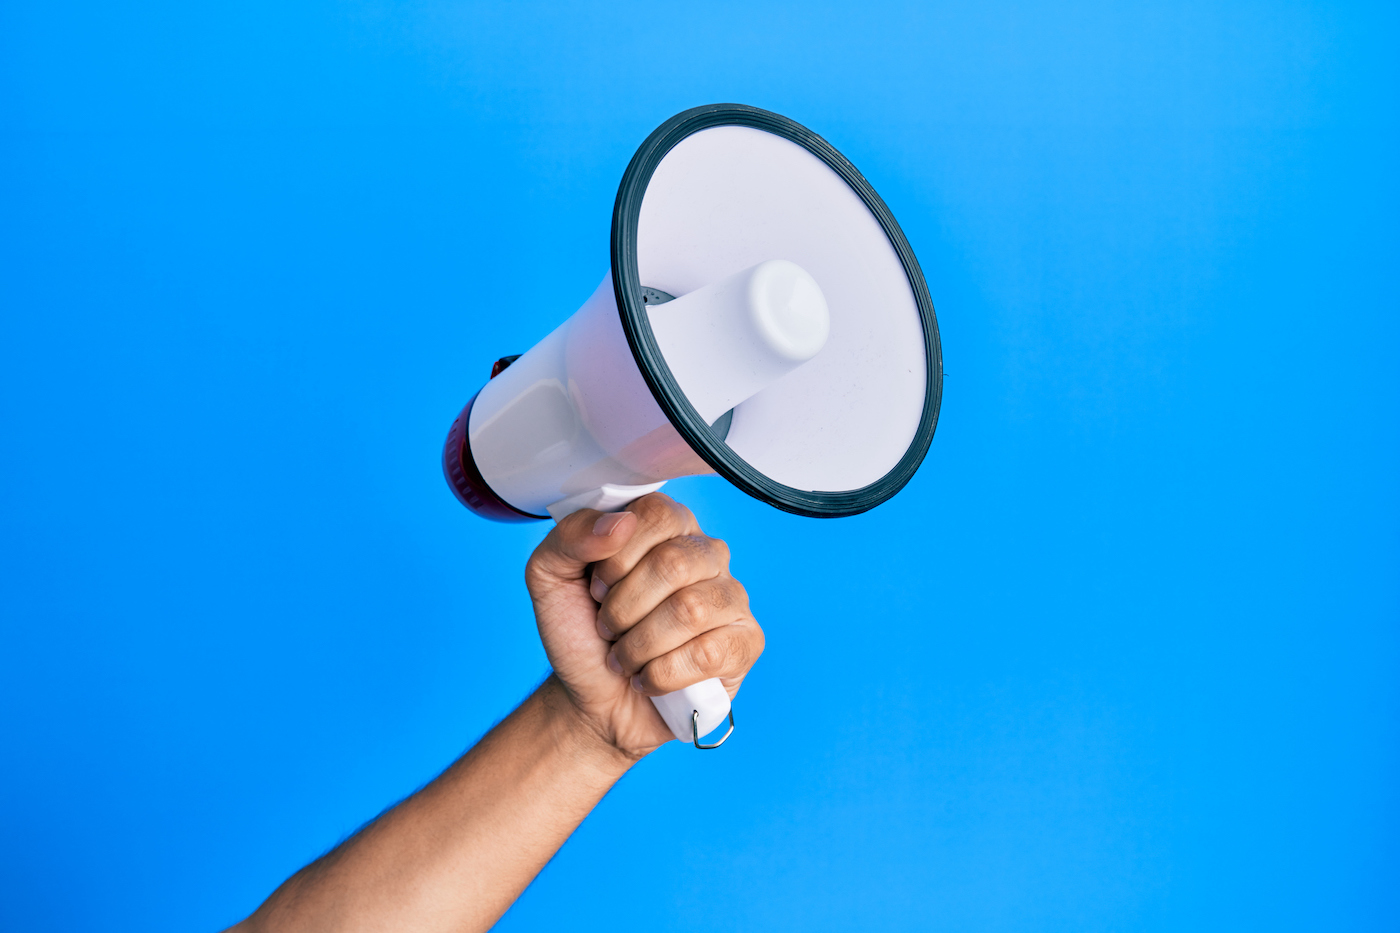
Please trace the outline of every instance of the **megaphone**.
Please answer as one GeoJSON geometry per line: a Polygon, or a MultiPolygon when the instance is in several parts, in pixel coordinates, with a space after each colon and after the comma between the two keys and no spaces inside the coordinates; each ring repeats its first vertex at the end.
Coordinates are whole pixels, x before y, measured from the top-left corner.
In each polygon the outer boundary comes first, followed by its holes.
{"type": "MultiPolygon", "coordinates": [[[[663,123],[641,144],[622,177],[612,217],[610,268],[590,298],[571,317],[527,352],[495,361],[490,378],[453,421],[444,450],[444,473],[458,500],[478,515],[499,521],[559,520],[578,509],[616,510],[679,476],[717,473],[745,492],[778,508],[811,517],[844,517],[872,509],[902,489],[921,463],[934,435],[941,400],[942,359],[935,313],[918,262],[888,207],[851,163],[812,130],[778,114],[735,103],[686,110],[663,123]]],[[[653,700],[675,737],[703,748],[701,738],[733,718],[728,693],[715,678],[653,700]]]]}

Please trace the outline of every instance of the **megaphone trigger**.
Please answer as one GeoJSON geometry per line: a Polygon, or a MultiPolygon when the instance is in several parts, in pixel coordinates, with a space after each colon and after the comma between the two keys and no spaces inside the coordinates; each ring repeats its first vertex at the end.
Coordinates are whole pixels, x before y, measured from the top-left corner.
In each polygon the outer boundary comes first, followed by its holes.
{"type": "Polygon", "coordinates": [[[664,485],[664,481],[652,484],[636,486],[629,486],[606,484],[596,489],[583,492],[549,505],[547,509],[556,522],[581,509],[593,509],[603,512],[618,511],[644,495],[657,491],[664,485]]]}

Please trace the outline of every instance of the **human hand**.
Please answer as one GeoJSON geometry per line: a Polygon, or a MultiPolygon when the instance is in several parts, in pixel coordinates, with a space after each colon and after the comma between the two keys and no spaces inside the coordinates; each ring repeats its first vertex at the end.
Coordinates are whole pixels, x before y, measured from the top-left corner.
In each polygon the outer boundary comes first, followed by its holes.
{"type": "Polygon", "coordinates": [[[656,492],[613,514],[584,509],[567,517],[553,529],[527,562],[526,578],[543,644],[563,692],[580,722],[604,742],[632,758],[639,758],[674,737],[649,699],[718,676],[732,698],[764,647],[763,632],[750,612],[745,588],[729,574],[729,551],[723,541],[704,536],[689,509],[656,492]]]}

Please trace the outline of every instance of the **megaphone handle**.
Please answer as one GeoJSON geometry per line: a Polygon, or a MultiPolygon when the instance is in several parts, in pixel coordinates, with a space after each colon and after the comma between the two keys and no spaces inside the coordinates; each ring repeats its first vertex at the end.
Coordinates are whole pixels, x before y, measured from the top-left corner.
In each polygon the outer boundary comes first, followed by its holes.
{"type": "Polygon", "coordinates": [[[714,730],[728,718],[730,722],[730,734],[733,730],[733,719],[730,697],[719,678],[711,678],[651,700],[676,738],[684,743],[689,742],[700,748],[716,748],[729,737],[729,733],[712,745],[702,745],[699,740],[714,730]]]}
{"type": "MultiPolygon", "coordinates": [[[[682,742],[691,742],[698,748],[715,748],[722,744],[733,731],[732,709],[728,692],[718,678],[712,678],[651,700],[675,737],[682,742]],[[709,734],[725,721],[726,717],[730,720],[730,730],[717,743],[702,745],[698,739],[709,734]]],[[[565,498],[548,507],[549,514],[558,522],[578,509],[591,508],[607,511],[623,508],[634,500],[659,488],[662,482],[646,486],[627,486],[608,484],[597,489],[565,498]]]]}

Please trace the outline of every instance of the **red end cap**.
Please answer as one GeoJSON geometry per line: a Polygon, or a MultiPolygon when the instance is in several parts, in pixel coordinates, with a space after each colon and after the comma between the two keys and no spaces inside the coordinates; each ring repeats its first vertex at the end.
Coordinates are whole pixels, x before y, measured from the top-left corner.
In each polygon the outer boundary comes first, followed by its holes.
{"type": "Polygon", "coordinates": [[[453,423],[444,446],[443,465],[445,478],[458,500],[470,510],[487,519],[503,522],[524,522],[545,519],[549,517],[526,513],[508,504],[487,485],[473,459],[467,434],[470,413],[477,396],[473,396],[453,423]]]}
{"type": "Polygon", "coordinates": [[[493,379],[497,376],[514,362],[520,358],[521,354],[516,354],[503,357],[497,360],[493,365],[489,378],[493,379]]]}

